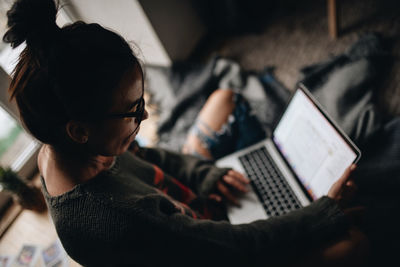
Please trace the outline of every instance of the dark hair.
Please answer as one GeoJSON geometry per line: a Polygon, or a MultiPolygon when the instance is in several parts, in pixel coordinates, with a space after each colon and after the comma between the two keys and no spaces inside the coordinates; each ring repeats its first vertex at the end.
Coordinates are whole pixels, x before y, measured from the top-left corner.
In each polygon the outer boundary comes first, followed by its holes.
{"type": "Polygon", "coordinates": [[[59,5],[52,0],[17,0],[7,13],[9,30],[4,35],[3,40],[15,47],[26,41],[26,47],[21,54],[13,75],[9,90],[11,95],[10,99],[16,99],[22,121],[31,134],[44,143],[50,144],[56,148],[64,150],[71,145],[72,141],[67,137],[65,126],[69,120],[88,121],[101,116],[111,108],[113,91],[119,84],[124,74],[136,66],[142,69],[138,60],[129,44],[119,35],[96,24],[87,24],[81,21],[59,28],[56,24],[56,16],[59,5]]]}

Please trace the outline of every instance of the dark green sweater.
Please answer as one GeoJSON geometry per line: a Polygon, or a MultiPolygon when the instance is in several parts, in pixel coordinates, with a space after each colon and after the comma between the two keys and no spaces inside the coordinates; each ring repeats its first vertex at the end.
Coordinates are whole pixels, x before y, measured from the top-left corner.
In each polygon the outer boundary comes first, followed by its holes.
{"type": "Polygon", "coordinates": [[[226,221],[218,221],[207,219],[200,219],[202,213],[189,205],[197,199],[204,199],[214,188],[215,182],[228,170],[216,168],[209,162],[200,161],[194,157],[181,155],[158,149],[142,149],[137,155],[127,152],[117,158],[115,165],[108,171],[102,173],[86,183],[77,185],[74,189],[60,196],[52,197],[48,194],[43,178],[43,190],[59,237],[68,254],[76,261],[86,266],[277,266],[280,261],[286,263],[297,260],[304,253],[320,246],[336,236],[343,233],[347,227],[347,220],[334,201],[325,197],[304,208],[283,216],[241,225],[232,225],[226,221]],[[191,192],[179,195],[168,190],[167,181],[178,180],[178,186],[192,188],[191,192]]]}

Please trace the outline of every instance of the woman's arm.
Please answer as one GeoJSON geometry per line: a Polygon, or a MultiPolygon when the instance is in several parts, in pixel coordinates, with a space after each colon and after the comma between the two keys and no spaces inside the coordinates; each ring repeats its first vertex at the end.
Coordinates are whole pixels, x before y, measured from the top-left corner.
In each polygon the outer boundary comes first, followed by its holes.
{"type": "Polygon", "coordinates": [[[228,168],[217,168],[212,161],[201,160],[194,156],[181,154],[159,148],[148,148],[138,147],[135,155],[141,158],[156,165],[165,172],[178,180],[193,190],[196,194],[208,196],[216,187],[216,182],[228,172],[228,168]]]}
{"type": "Polygon", "coordinates": [[[347,228],[347,221],[343,213],[332,199],[325,197],[304,208],[280,217],[271,218],[267,220],[260,220],[249,224],[233,225],[226,222],[216,222],[208,220],[195,220],[176,211],[174,207],[161,197],[156,197],[152,199],[144,199],[137,204],[147,207],[141,211],[142,218],[136,218],[133,223],[137,229],[137,233],[129,237],[134,242],[139,242],[144,255],[151,256],[153,252],[155,261],[164,266],[275,266],[292,263],[304,258],[310,253],[334,240],[344,234],[347,228]],[[139,237],[146,240],[135,239],[139,237]]]}

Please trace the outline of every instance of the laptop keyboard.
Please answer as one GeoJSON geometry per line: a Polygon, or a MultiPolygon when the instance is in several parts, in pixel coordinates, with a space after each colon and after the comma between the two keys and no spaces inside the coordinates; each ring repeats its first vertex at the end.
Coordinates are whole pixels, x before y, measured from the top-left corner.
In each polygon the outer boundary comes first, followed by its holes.
{"type": "Polygon", "coordinates": [[[301,206],[300,202],[295,195],[285,179],[271,158],[265,147],[260,148],[252,151],[238,158],[239,159],[244,168],[246,173],[251,181],[256,193],[263,205],[268,216],[277,216],[282,215],[292,210],[300,208],[301,206]]]}

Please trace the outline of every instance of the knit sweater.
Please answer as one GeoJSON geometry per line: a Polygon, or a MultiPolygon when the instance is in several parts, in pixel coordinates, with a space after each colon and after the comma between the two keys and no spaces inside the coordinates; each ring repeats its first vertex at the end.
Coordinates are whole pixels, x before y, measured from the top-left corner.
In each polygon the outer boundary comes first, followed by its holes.
{"type": "Polygon", "coordinates": [[[211,212],[213,204],[207,200],[208,194],[212,193],[216,182],[228,170],[215,167],[211,162],[203,161],[191,156],[186,156],[160,149],[143,148],[135,155],[129,151],[117,157],[116,162],[112,168],[101,173],[87,182],[76,186],[70,191],[58,196],[50,196],[42,176],[43,191],[59,237],[67,253],[75,260],[85,266],[273,266],[294,261],[306,253],[344,232],[347,228],[347,221],[343,213],[332,199],[324,197],[305,208],[281,216],[240,225],[231,225],[228,221],[207,219],[213,217],[211,212]]]}

